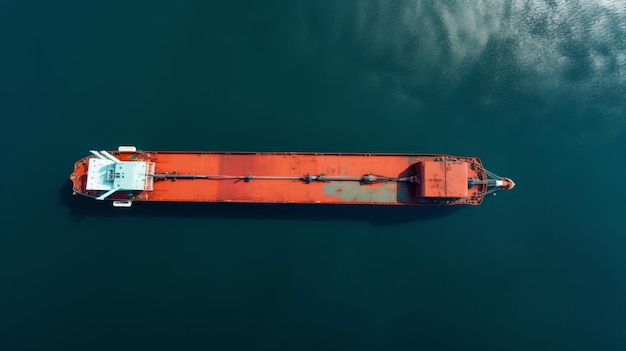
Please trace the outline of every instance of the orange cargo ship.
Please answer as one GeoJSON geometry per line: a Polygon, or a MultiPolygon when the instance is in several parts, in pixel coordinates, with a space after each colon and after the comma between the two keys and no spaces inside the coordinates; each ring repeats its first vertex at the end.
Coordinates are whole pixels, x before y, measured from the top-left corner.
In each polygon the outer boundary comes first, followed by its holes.
{"type": "Polygon", "coordinates": [[[328,153],[284,152],[192,152],[170,151],[141,151],[131,146],[121,146],[115,151],[90,151],[91,155],[76,162],[71,177],[74,193],[102,200],[112,200],[115,207],[129,207],[136,201],[276,203],[329,204],[428,205],[479,205],[487,195],[498,191],[512,189],[515,184],[511,179],[500,177],[486,170],[479,158],[426,154],[328,153]]]}

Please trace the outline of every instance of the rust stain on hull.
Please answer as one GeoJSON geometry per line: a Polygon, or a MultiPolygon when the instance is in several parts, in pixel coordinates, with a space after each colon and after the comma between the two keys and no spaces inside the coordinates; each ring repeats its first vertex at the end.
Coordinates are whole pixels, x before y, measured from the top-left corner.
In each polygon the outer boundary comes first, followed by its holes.
{"type": "Polygon", "coordinates": [[[365,186],[356,182],[333,182],[325,185],[324,193],[329,196],[338,196],[341,203],[365,203],[388,204],[398,203],[398,187],[397,183],[388,183],[365,186]]]}

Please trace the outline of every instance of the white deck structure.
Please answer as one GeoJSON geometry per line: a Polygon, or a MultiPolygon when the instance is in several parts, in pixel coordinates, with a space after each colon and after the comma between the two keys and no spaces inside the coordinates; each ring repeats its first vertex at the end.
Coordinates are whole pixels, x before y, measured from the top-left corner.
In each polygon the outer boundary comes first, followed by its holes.
{"type": "Polygon", "coordinates": [[[106,151],[98,151],[91,150],[90,152],[97,157],[89,159],[86,190],[103,191],[107,192],[97,197],[98,200],[103,200],[115,192],[120,191],[153,190],[155,162],[131,161],[121,161],[106,151]]]}

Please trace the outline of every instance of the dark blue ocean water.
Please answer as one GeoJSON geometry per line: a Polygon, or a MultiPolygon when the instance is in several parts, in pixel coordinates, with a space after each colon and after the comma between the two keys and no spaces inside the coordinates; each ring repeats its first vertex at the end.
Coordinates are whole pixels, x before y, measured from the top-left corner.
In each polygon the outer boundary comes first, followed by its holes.
{"type": "Polygon", "coordinates": [[[0,231],[0,350],[238,349],[243,350],[626,350],[626,227],[624,223],[626,118],[626,4],[622,0],[480,1],[243,1],[217,3],[200,1],[0,1],[0,126],[2,170],[2,223],[0,231]],[[123,143],[149,150],[198,150],[424,152],[479,156],[490,170],[515,179],[516,189],[487,199],[481,206],[455,210],[289,206],[143,205],[127,210],[111,209],[110,205],[72,196],[68,179],[73,163],[90,149],[112,149],[123,143]]]}

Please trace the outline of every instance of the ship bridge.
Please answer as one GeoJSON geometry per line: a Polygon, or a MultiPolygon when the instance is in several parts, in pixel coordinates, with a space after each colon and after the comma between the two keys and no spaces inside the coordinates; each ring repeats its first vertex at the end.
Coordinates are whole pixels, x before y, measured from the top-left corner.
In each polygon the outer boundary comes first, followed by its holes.
{"type": "Polygon", "coordinates": [[[90,151],[95,157],[89,158],[89,163],[87,177],[86,190],[101,191],[106,191],[95,199],[99,200],[103,200],[117,191],[149,191],[153,190],[155,163],[153,162],[129,161],[122,161],[105,151],[96,151],[92,150],[90,151]]]}

